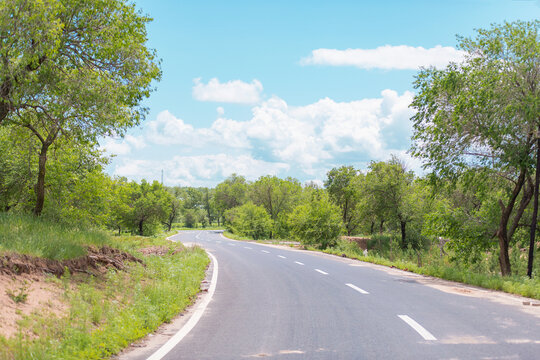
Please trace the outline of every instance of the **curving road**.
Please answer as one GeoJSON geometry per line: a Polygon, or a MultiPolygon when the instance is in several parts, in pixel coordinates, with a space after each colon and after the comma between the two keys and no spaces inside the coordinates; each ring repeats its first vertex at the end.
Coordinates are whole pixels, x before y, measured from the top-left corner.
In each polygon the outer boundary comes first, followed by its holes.
{"type": "Polygon", "coordinates": [[[220,233],[209,231],[192,231],[173,236],[174,241],[198,243],[216,257],[219,263],[219,276],[215,293],[199,323],[162,359],[242,359],[259,358],[282,359],[540,359],[540,307],[524,306],[521,298],[455,285],[449,285],[445,282],[355,261],[301,251],[225,239],[220,233]]]}

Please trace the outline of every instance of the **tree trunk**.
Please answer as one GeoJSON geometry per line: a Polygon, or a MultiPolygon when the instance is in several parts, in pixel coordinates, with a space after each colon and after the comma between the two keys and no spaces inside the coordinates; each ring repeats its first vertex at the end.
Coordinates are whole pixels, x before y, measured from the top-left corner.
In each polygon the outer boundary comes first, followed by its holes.
{"type": "Polygon", "coordinates": [[[530,239],[528,259],[527,276],[532,279],[533,261],[534,257],[535,241],[535,237],[537,224],[538,208],[538,204],[540,176],[540,136],[537,140],[537,156],[535,180],[534,191],[533,212],[532,216],[530,234],[530,239]]]}
{"type": "Polygon", "coordinates": [[[381,235],[383,232],[383,230],[384,220],[381,220],[380,224],[380,228],[379,231],[381,235]]]}
{"type": "Polygon", "coordinates": [[[50,145],[48,144],[43,144],[40,152],[39,159],[38,172],[38,176],[37,183],[35,187],[36,199],[36,204],[34,209],[34,213],[36,216],[40,216],[42,212],[44,206],[45,192],[45,183],[46,169],[47,155],[48,149],[50,145]]]}
{"type": "Polygon", "coordinates": [[[500,251],[499,256],[499,262],[502,276],[509,276],[511,273],[511,264],[509,259],[508,250],[509,246],[508,245],[508,239],[501,235],[499,235],[498,234],[500,251]]]}
{"type": "Polygon", "coordinates": [[[139,235],[143,236],[143,226],[144,220],[140,220],[138,224],[139,231],[139,235]]]}
{"type": "Polygon", "coordinates": [[[502,276],[507,276],[511,275],[511,265],[508,252],[510,238],[508,232],[508,224],[517,198],[522,189],[525,182],[526,169],[521,168],[519,176],[517,182],[516,182],[507,206],[504,205],[500,199],[499,204],[501,208],[501,216],[499,226],[496,235],[499,240],[499,262],[502,276]]]}
{"type": "Polygon", "coordinates": [[[370,233],[372,236],[374,232],[374,228],[375,222],[373,221],[371,221],[370,232],[370,233]]]}
{"type": "Polygon", "coordinates": [[[400,219],[401,237],[401,244],[402,248],[406,248],[406,224],[408,224],[404,221],[401,221],[400,219]]]}

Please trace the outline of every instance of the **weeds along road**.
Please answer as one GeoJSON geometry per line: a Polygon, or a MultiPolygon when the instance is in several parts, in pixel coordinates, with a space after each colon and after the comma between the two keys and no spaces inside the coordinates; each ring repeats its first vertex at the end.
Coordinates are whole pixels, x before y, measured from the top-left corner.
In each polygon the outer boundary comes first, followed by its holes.
{"type": "Polygon", "coordinates": [[[176,241],[199,243],[219,260],[219,276],[214,296],[198,324],[162,359],[248,359],[252,358],[295,359],[540,359],[540,307],[523,306],[522,299],[508,295],[456,286],[453,292],[441,287],[425,284],[421,277],[345,259],[226,239],[218,233],[210,231],[192,231],[181,233],[172,238],[176,241]]]}

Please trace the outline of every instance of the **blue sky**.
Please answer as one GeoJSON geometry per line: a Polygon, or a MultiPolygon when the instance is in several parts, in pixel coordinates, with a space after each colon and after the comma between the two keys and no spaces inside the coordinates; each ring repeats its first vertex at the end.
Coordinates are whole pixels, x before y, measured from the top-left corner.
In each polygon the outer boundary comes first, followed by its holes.
{"type": "Polygon", "coordinates": [[[475,28],[486,28],[495,22],[540,19],[540,0],[315,1],[201,1],[137,0],[136,6],[154,19],[148,26],[149,47],[156,49],[162,61],[163,78],[145,104],[150,110],[144,124],[129,131],[124,139],[104,139],[101,144],[114,159],[107,169],[108,173],[134,179],[160,180],[162,168],[166,185],[197,186],[214,186],[234,172],[253,180],[263,175],[291,176],[303,181],[324,181],[327,171],[336,166],[351,165],[364,170],[371,160],[387,160],[392,153],[400,156],[412,169],[419,170],[421,164],[407,154],[410,144],[412,111],[408,106],[414,95],[413,80],[419,66],[431,65],[441,67],[450,61],[457,61],[462,54],[456,48],[456,35],[472,36],[475,28]]]}

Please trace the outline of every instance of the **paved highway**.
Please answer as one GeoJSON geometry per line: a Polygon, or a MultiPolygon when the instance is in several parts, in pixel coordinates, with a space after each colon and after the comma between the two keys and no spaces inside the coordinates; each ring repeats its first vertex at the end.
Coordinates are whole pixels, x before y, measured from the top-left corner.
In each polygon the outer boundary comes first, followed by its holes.
{"type": "Polygon", "coordinates": [[[522,306],[522,299],[508,295],[444,284],[444,282],[346,259],[283,248],[230,240],[213,231],[192,231],[173,236],[174,241],[198,243],[218,259],[219,275],[214,295],[198,324],[162,359],[240,359],[259,358],[282,359],[540,359],[540,307],[522,306]]]}

